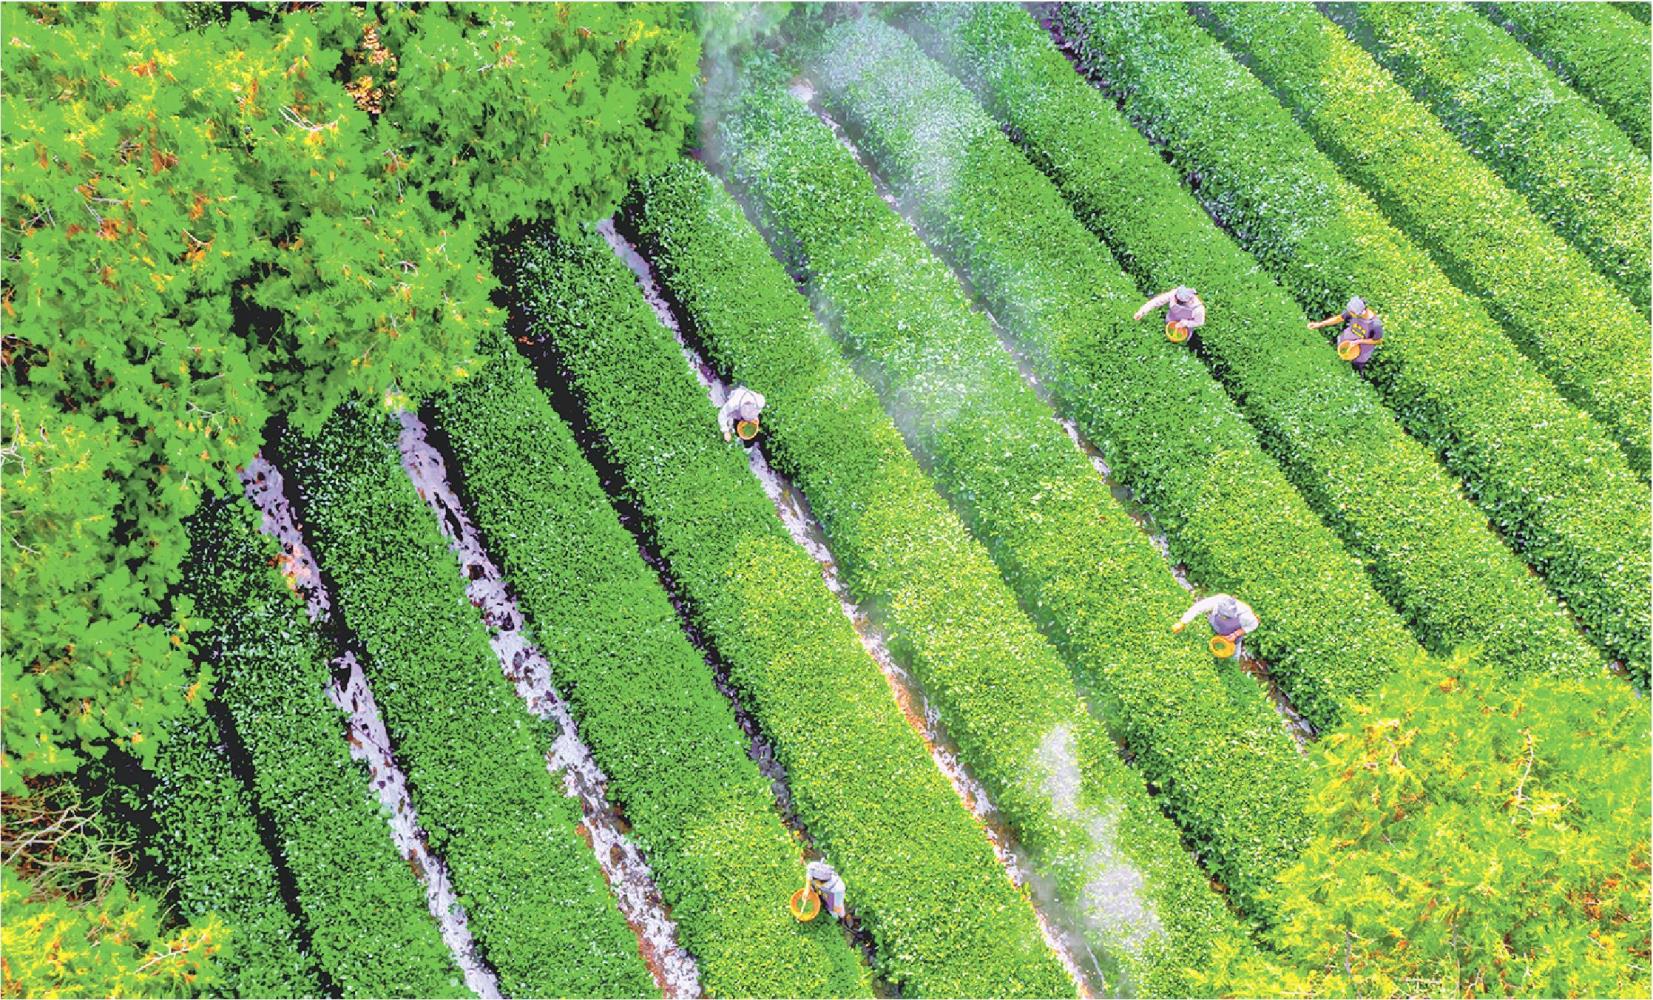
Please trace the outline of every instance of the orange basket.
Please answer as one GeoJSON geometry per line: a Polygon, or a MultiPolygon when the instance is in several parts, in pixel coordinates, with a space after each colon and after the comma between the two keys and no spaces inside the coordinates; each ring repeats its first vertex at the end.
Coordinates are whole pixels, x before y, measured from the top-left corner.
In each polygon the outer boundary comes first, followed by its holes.
{"type": "Polygon", "coordinates": [[[1358,341],[1344,341],[1337,345],[1337,353],[1340,358],[1345,361],[1354,361],[1359,355],[1362,344],[1358,341]]]}
{"type": "Polygon", "coordinates": [[[1178,344],[1185,343],[1189,337],[1189,333],[1188,329],[1178,323],[1168,322],[1165,325],[1165,334],[1167,339],[1172,342],[1178,344]]]}
{"type": "Polygon", "coordinates": [[[1213,656],[1220,658],[1229,658],[1234,656],[1237,647],[1233,641],[1225,636],[1219,635],[1213,635],[1209,641],[1208,647],[1213,656]]]}
{"type": "Polygon", "coordinates": [[[737,423],[736,428],[736,432],[739,438],[744,441],[751,441],[756,437],[759,431],[759,423],[756,421],[750,421],[742,420],[737,423]]]}
{"type": "Polygon", "coordinates": [[[810,922],[821,912],[821,897],[809,887],[805,886],[794,893],[791,897],[789,903],[789,909],[794,918],[800,922],[810,922]]]}

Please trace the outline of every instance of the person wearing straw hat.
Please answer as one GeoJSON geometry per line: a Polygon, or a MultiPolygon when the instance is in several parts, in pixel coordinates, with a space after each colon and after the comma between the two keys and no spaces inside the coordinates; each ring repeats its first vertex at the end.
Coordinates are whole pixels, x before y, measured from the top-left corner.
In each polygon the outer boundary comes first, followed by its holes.
{"type": "Polygon", "coordinates": [[[756,435],[759,425],[759,417],[766,403],[764,396],[742,385],[734,388],[718,411],[718,420],[725,442],[730,441],[737,428],[741,429],[741,440],[749,440],[756,435]]]}
{"type": "Polygon", "coordinates": [[[1383,340],[1384,330],[1382,320],[1369,307],[1359,295],[1349,298],[1344,311],[1318,322],[1307,323],[1308,329],[1313,330],[1345,322],[1345,328],[1337,339],[1339,356],[1349,361],[1357,373],[1364,370],[1377,344],[1383,340]],[[1345,348],[1346,344],[1354,346],[1345,348]]]}
{"type": "Polygon", "coordinates": [[[1215,635],[1232,642],[1234,649],[1232,656],[1237,659],[1242,656],[1241,643],[1244,636],[1256,630],[1260,624],[1260,620],[1249,605],[1227,593],[1220,593],[1195,602],[1181,617],[1171,631],[1179,634],[1197,615],[1206,614],[1215,635]]]}
{"type": "Polygon", "coordinates": [[[1166,320],[1167,336],[1177,342],[1185,341],[1190,333],[1205,324],[1205,307],[1193,288],[1186,286],[1177,286],[1171,290],[1155,296],[1142,305],[1135,313],[1133,318],[1137,321],[1144,319],[1148,314],[1161,308],[1167,308],[1166,320]]]}
{"type": "Polygon", "coordinates": [[[832,866],[823,860],[808,862],[806,869],[808,884],[820,896],[827,911],[840,920],[844,918],[846,913],[845,906],[846,887],[841,877],[832,866]]]}

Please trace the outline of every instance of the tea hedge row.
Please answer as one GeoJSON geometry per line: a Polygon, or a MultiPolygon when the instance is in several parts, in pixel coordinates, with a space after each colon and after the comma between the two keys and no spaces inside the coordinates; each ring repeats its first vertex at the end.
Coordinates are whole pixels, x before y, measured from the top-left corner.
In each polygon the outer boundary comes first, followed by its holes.
{"type": "MultiPolygon", "coordinates": [[[[731,172],[748,186],[778,243],[798,247],[794,262],[832,314],[834,331],[879,372],[874,379],[917,451],[925,455],[1034,617],[1054,634],[1086,688],[1097,696],[1146,775],[1165,789],[1171,809],[1220,874],[1248,900],[1271,866],[1290,856],[1296,798],[1299,763],[1281,725],[1256,687],[1234,670],[1216,670],[1207,654],[1171,640],[1169,625],[1186,600],[1156,552],[1023,381],[982,318],[972,314],[948,271],[883,203],[849,153],[799,104],[779,96],[756,94],[726,134],[731,172]],[[1175,713],[1163,710],[1167,684],[1179,691],[1175,713]],[[1164,659],[1175,663],[1169,682],[1158,668],[1164,659]],[[1237,742],[1251,748],[1243,755],[1224,750],[1237,742]]],[[[864,49],[867,39],[841,39],[841,46],[864,49]]],[[[952,183],[964,181],[942,164],[952,183]]]]}
{"type": "Polygon", "coordinates": [[[768,397],[763,441],[776,464],[804,491],[823,526],[844,582],[886,629],[891,652],[917,679],[960,753],[1065,909],[1074,914],[1112,989],[1184,995],[1197,990],[1187,971],[1208,962],[1212,939],[1234,933],[1235,923],[1182,849],[1175,831],[1078,698],[1060,659],[1027,618],[991,560],[922,473],[871,388],[857,376],[732,198],[697,165],[686,163],[653,183],[635,220],[667,284],[715,364],[768,397]]]}
{"type": "Polygon", "coordinates": [[[155,847],[171,883],[178,908],[189,918],[216,912],[229,930],[228,945],[215,959],[225,996],[322,996],[324,991],[313,958],[302,946],[299,926],[284,902],[274,859],[262,841],[251,797],[231,769],[222,736],[212,721],[198,711],[164,723],[168,730],[154,757],[155,782],[146,803],[157,825],[155,847]]]}
{"type": "MultiPolygon", "coordinates": [[[[435,402],[462,472],[468,508],[500,566],[589,748],[609,779],[608,794],[623,805],[631,836],[644,853],[685,948],[698,959],[702,987],[713,996],[871,996],[859,956],[831,920],[801,925],[787,912],[786,901],[802,882],[802,858],[777,813],[771,787],[747,754],[748,744],[702,655],[689,642],[667,594],[611,508],[596,474],[538,387],[526,363],[500,334],[488,348],[485,368],[435,402]]],[[[548,282],[588,288],[601,279],[584,271],[593,261],[548,282]]],[[[602,299],[588,295],[585,309],[601,309],[602,299]]]]}
{"type": "Polygon", "coordinates": [[[1249,64],[1350,179],[1367,191],[1398,228],[1427,250],[1457,285],[1474,294],[1567,398],[1591,414],[1621,443],[1637,469],[1649,464],[1649,412],[1653,365],[1647,350],[1648,324],[1640,309],[1603,278],[1485,166],[1475,159],[1372,58],[1309,5],[1275,4],[1210,4],[1206,14],[1228,46],[1249,56],[1249,64]]]}
{"type": "Polygon", "coordinates": [[[1505,537],[1539,569],[1604,649],[1621,657],[1642,682],[1647,677],[1649,618],[1646,596],[1650,542],[1645,483],[1593,421],[1569,405],[1511,348],[1479,304],[1453,287],[1422,251],[1391,228],[1367,198],[1338,174],[1273,97],[1180,10],[1166,5],[1083,5],[1063,6],[1059,15],[1083,65],[1110,78],[1137,128],[1169,149],[1179,170],[1198,172],[1202,202],[1308,310],[1328,314],[1354,293],[1375,304],[1388,321],[1389,335],[1367,370],[1402,423],[1438,451],[1505,537]],[[1220,131],[1206,127],[1218,116],[1229,124],[1220,131]]]}
{"type": "Polygon", "coordinates": [[[648,533],[678,580],[696,623],[728,666],[731,680],[785,767],[798,815],[815,843],[847,879],[853,911],[872,937],[880,978],[916,995],[1071,995],[1074,986],[1045,946],[1030,908],[1007,879],[986,840],[893,702],[887,685],[821,578],[820,567],[791,540],[739,449],[721,441],[707,396],[690,375],[675,342],[648,309],[628,269],[598,240],[556,246],[534,241],[521,251],[518,290],[532,313],[530,329],[555,343],[606,451],[625,477],[625,490],[639,505],[648,533]]]}
{"type": "Polygon", "coordinates": [[[186,589],[193,594],[196,612],[215,622],[210,639],[221,682],[219,693],[250,756],[254,792],[260,807],[271,819],[310,931],[312,955],[346,996],[468,996],[460,974],[427,908],[424,892],[390,840],[386,819],[369,789],[370,775],[347,751],[342,713],[324,693],[335,651],[267,563],[274,547],[259,534],[252,509],[238,499],[207,504],[191,520],[192,553],[186,589]]]}
{"type": "MultiPolygon", "coordinates": [[[[1256,442],[1253,431],[1223,389],[1189,351],[1166,341],[1160,322],[1135,323],[1131,313],[1143,299],[1101,244],[1077,222],[1056,188],[1029,163],[961,86],[900,31],[871,20],[843,24],[828,34],[819,80],[826,101],[841,112],[899,198],[913,210],[927,239],[953,261],[1026,353],[1037,376],[1165,528],[1174,553],[1204,585],[1243,595],[1267,624],[1252,639],[1299,711],[1323,728],[1336,719],[1342,701],[1373,689],[1386,669],[1423,652],[1336,537],[1314,514],[1256,442]]],[[[1109,649],[1082,628],[1067,628],[1075,660],[1093,661],[1109,649]]],[[[1172,621],[1187,596],[1162,572],[1158,612],[1172,621]]],[[[1007,367],[996,342],[975,351],[986,363],[1007,367]]],[[[961,371],[960,382],[988,381],[961,371]]]]}
{"type": "Polygon", "coordinates": [[[750,192],[764,225],[785,235],[775,243],[798,248],[790,260],[828,316],[833,334],[876,372],[871,381],[915,452],[922,456],[1033,617],[1052,635],[1103,718],[1130,748],[1142,773],[1162,788],[1167,807],[1219,875],[1249,904],[1277,866],[1287,863],[1298,841],[1303,769],[1292,742],[1258,687],[1232,664],[1214,662],[1199,639],[1176,640],[1169,629],[1187,600],[1155,548],[1028,386],[982,316],[972,312],[954,277],[874,191],[873,182],[806,107],[783,93],[758,87],[724,126],[729,173],[750,192]]]}
{"type": "Polygon", "coordinates": [[[1529,49],[1557,71],[1564,80],[1596,103],[1645,154],[1649,151],[1649,80],[1652,76],[1647,25],[1608,4],[1581,5],[1507,1],[1474,8],[1492,18],[1509,22],[1529,49]]]}
{"type": "Polygon", "coordinates": [[[1404,432],[1373,391],[1332,354],[1324,338],[1303,330],[1304,316],[1289,296],[1208,217],[1175,174],[1105,96],[1081,80],[1032,15],[1011,5],[927,5],[905,22],[926,49],[959,75],[1062,191],[1080,219],[1103,239],[1145,293],[1193,281],[1211,312],[1199,335],[1202,353],[1307,500],[1369,564],[1375,582],[1428,646],[1439,651],[1473,644],[1506,670],[1586,673],[1600,668],[1602,660],[1522,562],[1505,547],[1429,452],[1404,432]],[[1378,502],[1381,497],[1406,497],[1404,506],[1378,502]]]}
{"type": "Polygon", "coordinates": [[[478,613],[466,599],[459,566],[398,460],[396,423],[383,412],[364,413],[344,406],[310,439],[289,435],[284,444],[314,550],[345,620],[369,655],[364,667],[410,783],[410,794],[434,850],[444,857],[475,935],[506,993],[606,996],[652,994],[656,988],[638,953],[636,939],[622,920],[589,847],[574,833],[579,811],[545,767],[545,735],[500,670],[478,613]]]}
{"type": "Polygon", "coordinates": [[[1459,3],[1374,3],[1351,6],[1337,15],[1342,22],[1370,35],[1373,54],[1439,117],[1477,157],[1496,171],[1645,311],[1649,306],[1650,214],[1653,187],[1648,158],[1602,113],[1564,84],[1508,34],[1459,3]]]}

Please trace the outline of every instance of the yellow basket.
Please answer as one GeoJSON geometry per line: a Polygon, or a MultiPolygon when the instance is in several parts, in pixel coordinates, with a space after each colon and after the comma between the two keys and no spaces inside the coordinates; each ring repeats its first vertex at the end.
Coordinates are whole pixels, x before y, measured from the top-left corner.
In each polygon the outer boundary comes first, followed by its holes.
{"type": "Polygon", "coordinates": [[[759,423],[756,421],[748,421],[742,420],[737,423],[736,428],[736,432],[739,438],[744,441],[751,441],[756,437],[759,431],[759,423]]]}
{"type": "Polygon", "coordinates": [[[1167,322],[1165,325],[1165,334],[1167,339],[1172,342],[1178,344],[1185,343],[1189,337],[1189,332],[1187,328],[1178,323],[1167,322]]]}
{"type": "Polygon", "coordinates": [[[789,902],[789,910],[796,920],[800,922],[809,922],[816,918],[821,910],[821,897],[809,887],[805,886],[794,893],[789,902]]]}
{"type": "Polygon", "coordinates": [[[1362,345],[1360,341],[1345,341],[1337,344],[1337,354],[1342,360],[1352,362],[1358,358],[1362,345]]]}
{"type": "Polygon", "coordinates": [[[1236,653],[1236,644],[1227,637],[1220,635],[1213,635],[1208,642],[1209,649],[1213,656],[1220,658],[1230,658],[1236,653]]]}

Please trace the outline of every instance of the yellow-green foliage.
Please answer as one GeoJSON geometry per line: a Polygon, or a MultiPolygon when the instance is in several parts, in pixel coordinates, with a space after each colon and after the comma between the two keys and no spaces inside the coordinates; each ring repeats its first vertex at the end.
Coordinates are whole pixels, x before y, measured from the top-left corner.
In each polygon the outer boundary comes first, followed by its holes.
{"type": "Polygon", "coordinates": [[[1649,990],[1649,720],[1647,703],[1609,675],[1583,679],[1534,678],[1512,685],[1489,667],[1461,660],[1397,679],[1319,744],[1320,786],[1310,805],[1320,831],[1299,862],[1278,880],[1281,922],[1268,934],[1280,963],[1249,959],[1216,964],[1212,984],[1231,995],[1638,996],[1649,990]]]}
{"type": "Polygon", "coordinates": [[[194,996],[217,981],[214,959],[224,950],[228,936],[218,918],[210,915],[179,929],[162,931],[155,902],[119,883],[96,901],[78,904],[48,885],[29,880],[8,865],[0,874],[0,906],[6,913],[0,935],[0,996],[47,998],[63,996],[156,997],[194,996]]]}

